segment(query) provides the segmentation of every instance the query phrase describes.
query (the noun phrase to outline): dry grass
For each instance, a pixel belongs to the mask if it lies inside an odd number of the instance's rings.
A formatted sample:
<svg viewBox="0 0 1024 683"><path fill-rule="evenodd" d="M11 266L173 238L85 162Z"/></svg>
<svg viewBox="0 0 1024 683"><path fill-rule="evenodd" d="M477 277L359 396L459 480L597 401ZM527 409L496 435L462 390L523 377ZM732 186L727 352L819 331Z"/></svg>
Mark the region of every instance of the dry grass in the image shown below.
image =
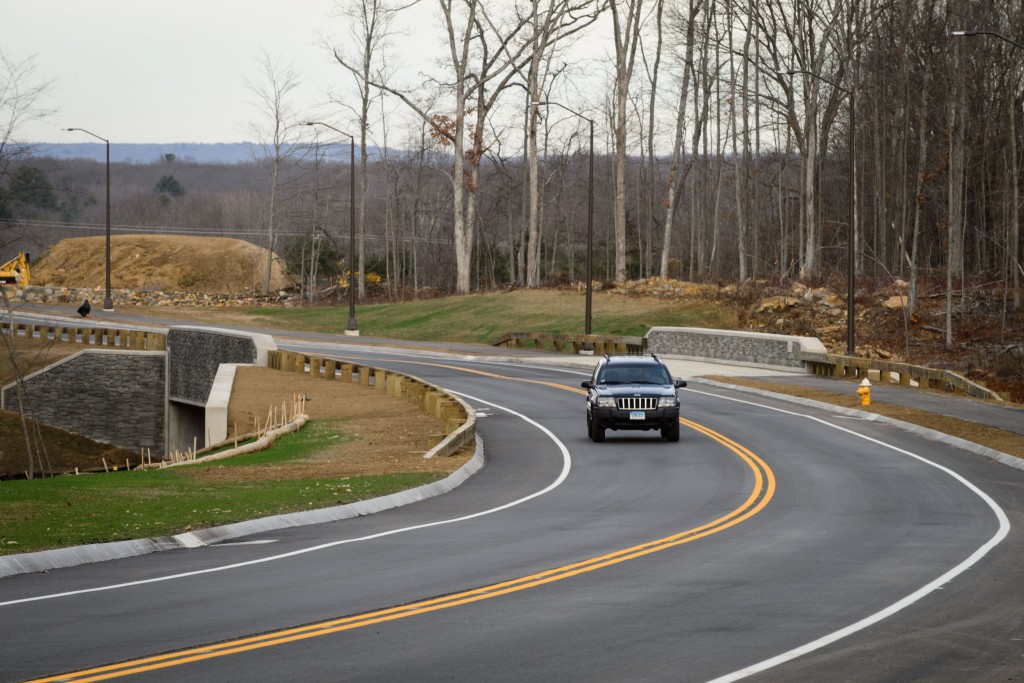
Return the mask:
<svg viewBox="0 0 1024 683"><path fill-rule="evenodd" d="M823 402L847 408L853 408L914 424L969 441L1024 459L1024 436L996 428L938 414L874 400L870 406L861 406L857 396L812 388L744 378L711 376L707 379Z"/></svg>
<svg viewBox="0 0 1024 683"><path fill-rule="evenodd" d="M229 477L233 480L243 480L365 476L410 472L453 472L472 455L472 449L444 458L423 458L424 454L440 442L444 436L442 420L424 414L412 403L365 386L258 367L244 367L238 369L229 405L228 423L231 433L236 428L243 433L250 431L254 418L265 419L270 408L292 400L295 394L306 396L305 412L314 420L331 421L345 437L337 439L336 444L301 461L278 464L273 466L233 467L228 470L205 470L203 477Z"/></svg>

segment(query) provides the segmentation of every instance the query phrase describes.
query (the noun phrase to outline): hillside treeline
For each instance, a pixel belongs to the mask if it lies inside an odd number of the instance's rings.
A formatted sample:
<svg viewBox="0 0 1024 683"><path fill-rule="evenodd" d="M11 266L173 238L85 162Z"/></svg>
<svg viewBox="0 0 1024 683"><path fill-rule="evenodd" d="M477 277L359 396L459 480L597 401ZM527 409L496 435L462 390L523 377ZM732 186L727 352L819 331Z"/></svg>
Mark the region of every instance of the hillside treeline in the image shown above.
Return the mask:
<svg viewBox="0 0 1024 683"><path fill-rule="evenodd" d="M467 46L414 91L396 78L378 82L340 47L334 53L351 91L357 164L317 147L331 132L302 125L310 115L269 108L252 132L289 130L283 139L263 139L265 161L229 166L198 165L174 160L112 167L112 220L115 230L155 230L238 236L294 254L295 267L320 276L342 272L354 261L361 276L375 271L395 290L431 287L447 291L577 281L585 274L588 212L593 211L593 276L609 280L658 275L696 280L802 277L811 281L845 271L851 239L857 277L933 282L947 291L962 290L967 281L999 283L1016 306L1020 306L1024 64L1024 15L1018 1L714 0L501 3L466 0L440 6L448 43ZM102 164L24 158L6 171L5 251L22 244L36 252L60 237L104 224ZM571 36L605 30L621 49L577 63L559 61ZM12 180L26 166L40 169L53 187L54 202L22 202ZM296 74L267 60L263 65L267 89L285 93ZM398 12L397 5L352 1L352 13ZM360 49L357 30L351 52L374 64L384 53ZM355 216L358 251L348 255L350 209ZM605 74L582 90L576 89L584 72ZM594 130L593 193L590 189L590 130ZM381 36L363 35L367 46L387 45Z"/></svg>

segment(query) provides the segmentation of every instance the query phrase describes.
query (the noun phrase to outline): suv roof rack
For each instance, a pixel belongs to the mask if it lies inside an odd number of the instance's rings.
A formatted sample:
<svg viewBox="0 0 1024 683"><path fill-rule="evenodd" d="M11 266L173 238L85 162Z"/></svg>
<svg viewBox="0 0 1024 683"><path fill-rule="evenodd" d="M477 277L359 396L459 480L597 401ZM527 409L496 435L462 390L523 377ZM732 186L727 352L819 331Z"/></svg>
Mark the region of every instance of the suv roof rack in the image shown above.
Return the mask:
<svg viewBox="0 0 1024 683"><path fill-rule="evenodd" d="M650 358L660 362L660 360L656 354L649 352L641 352L637 353L633 353L617 354L613 356L611 354L605 353L603 357L605 361L610 361L614 359L625 359Z"/></svg>

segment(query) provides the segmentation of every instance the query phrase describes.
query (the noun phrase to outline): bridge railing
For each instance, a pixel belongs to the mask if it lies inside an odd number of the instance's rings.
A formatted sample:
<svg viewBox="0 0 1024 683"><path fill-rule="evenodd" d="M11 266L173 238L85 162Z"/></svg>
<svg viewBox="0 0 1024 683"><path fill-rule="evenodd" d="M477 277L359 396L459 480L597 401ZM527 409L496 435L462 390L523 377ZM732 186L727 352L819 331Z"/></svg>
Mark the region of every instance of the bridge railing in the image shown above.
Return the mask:
<svg viewBox="0 0 1024 683"><path fill-rule="evenodd" d="M158 332L110 328L38 324L0 320L0 333L47 341L52 341L146 351L166 350L166 335Z"/></svg>
<svg viewBox="0 0 1024 683"><path fill-rule="evenodd" d="M507 332L492 338L491 342L492 346L519 348L532 348L540 350L549 350L560 353L572 353L577 354L589 344L593 348L596 355L613 354L637 354L645 352L646 344L644 337L597 335L541 333L535 332Z"/></svg>
<svg viewBox="0 0 1024 683"><path fill-rule="evenodd" d="M909 387L938 390L980 398L1002 400L998 394L952 371L878 359L861 358L831 354L818 354L799 352L798 356L812 374L829 377L843 377L853 379L867 379Z"/></svg>

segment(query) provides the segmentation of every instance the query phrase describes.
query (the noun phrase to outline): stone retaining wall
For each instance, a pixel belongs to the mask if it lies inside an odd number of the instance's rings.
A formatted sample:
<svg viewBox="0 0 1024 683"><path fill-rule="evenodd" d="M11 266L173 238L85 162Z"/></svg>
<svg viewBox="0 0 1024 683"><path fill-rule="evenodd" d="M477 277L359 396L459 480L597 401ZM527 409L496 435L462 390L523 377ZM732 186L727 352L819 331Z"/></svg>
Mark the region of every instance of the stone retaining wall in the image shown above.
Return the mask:
<svg viewBox="0 0 1024 683"><path fill-rule="evenodd" d="M199 405L206 405L221 363L234 363L266 365L268 350L276 349L273 339L267 335L194 327L180 326L171 328L167 335L167 347L170 355L169 366L169 395L172 400Z"/></svg>
<svg viewBox="0 0 1024 683"><path fill-rule="evenodd" d="M717 362L799 370L804 367L804 362L798 355L802 353L815 353L826 354L827 350L817 338L749 332L693 328L653 327L646 336L647 350L656 354L696 360L713 360Z"/></svg>
<svg viewBox="0 0 1024 683"><path fill-rule="evenodd" d="M166 353L158 351L121 351L101 349L89 349L77 353L25 378L25 388L34 413L40 422L82 435L100 442L137 450L141 448L151 449L152 456L162 458L165 453L165 431L167 422ZM0 394L0 405L9 410L18 410L15 384L3 388Z"/></svg>

